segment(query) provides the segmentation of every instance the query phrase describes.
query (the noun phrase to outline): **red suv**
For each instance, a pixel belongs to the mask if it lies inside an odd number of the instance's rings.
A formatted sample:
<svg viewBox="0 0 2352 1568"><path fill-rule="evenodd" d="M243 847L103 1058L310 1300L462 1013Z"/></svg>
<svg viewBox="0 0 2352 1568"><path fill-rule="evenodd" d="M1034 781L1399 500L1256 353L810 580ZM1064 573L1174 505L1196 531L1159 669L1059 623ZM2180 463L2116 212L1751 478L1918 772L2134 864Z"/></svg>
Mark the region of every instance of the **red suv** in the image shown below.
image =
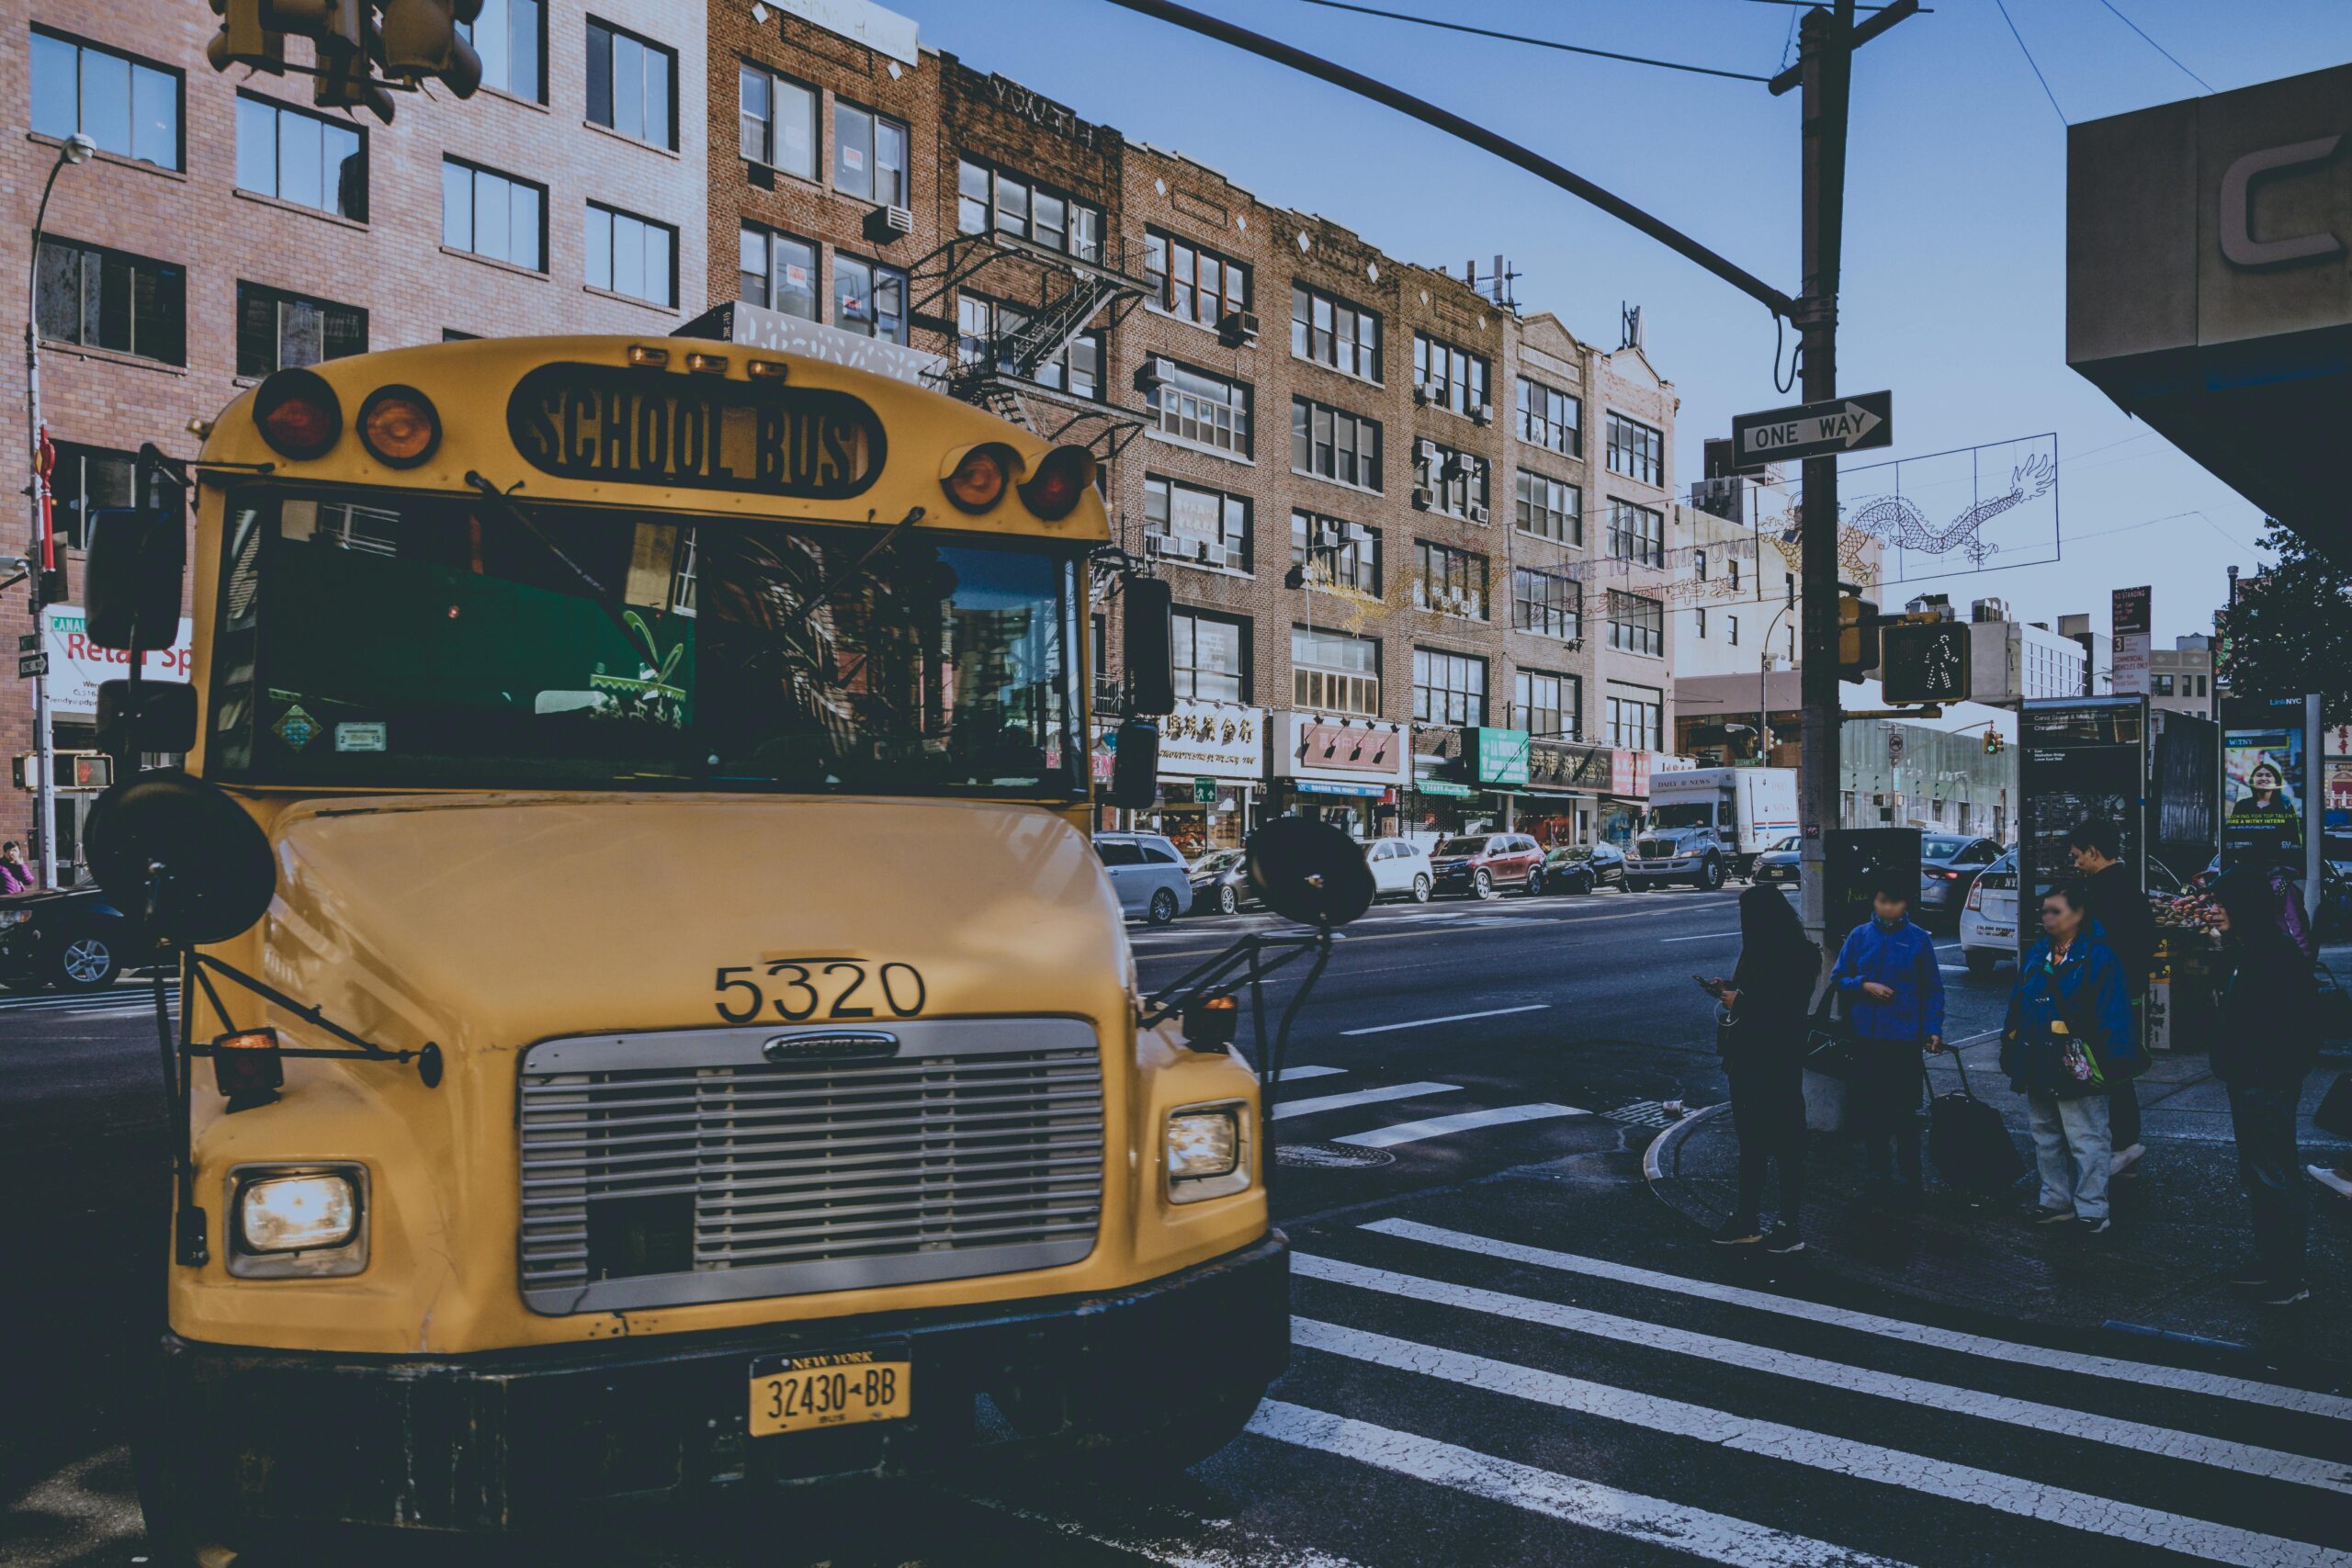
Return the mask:
<svg viewBox="0 0 2352 1568"><path fill-rule="evenodd" d="M1442 840L1430 852L1437 891L1486 898L1502 889L1527 886L1531 875L1544 857L1543 850L1532 837L1513 831L1454 836Z"/></svg>

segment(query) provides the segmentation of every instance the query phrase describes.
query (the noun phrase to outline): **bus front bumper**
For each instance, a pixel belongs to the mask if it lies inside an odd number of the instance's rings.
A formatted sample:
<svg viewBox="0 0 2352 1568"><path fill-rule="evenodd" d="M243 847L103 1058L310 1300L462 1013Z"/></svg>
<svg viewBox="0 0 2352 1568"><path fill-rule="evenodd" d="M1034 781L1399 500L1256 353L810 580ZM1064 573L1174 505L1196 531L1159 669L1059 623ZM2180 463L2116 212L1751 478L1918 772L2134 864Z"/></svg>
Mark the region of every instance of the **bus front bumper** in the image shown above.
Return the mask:
<svg viewBox="0 0 2352 1568"><path fill-rule="evenodd" d="M1006 1442L1148 1438L1216 1393L1259 1392L1285 1368L1289 1343L1287 1239L1274 1230L1250 1247L1114 1292L722 1331L435 1358L353 1357L211 1346L165 1335L161 1406L148 1428L165 1448L176 1494L190 1512L251 1525L366 1525L467 1531L561 1526L585 1503L692 1493L707 1488L944 1470L976 1449ZM870 1348L910 1364L910 1413L903 1419L754 1438L748 1432L753 1360Z"/></svg>

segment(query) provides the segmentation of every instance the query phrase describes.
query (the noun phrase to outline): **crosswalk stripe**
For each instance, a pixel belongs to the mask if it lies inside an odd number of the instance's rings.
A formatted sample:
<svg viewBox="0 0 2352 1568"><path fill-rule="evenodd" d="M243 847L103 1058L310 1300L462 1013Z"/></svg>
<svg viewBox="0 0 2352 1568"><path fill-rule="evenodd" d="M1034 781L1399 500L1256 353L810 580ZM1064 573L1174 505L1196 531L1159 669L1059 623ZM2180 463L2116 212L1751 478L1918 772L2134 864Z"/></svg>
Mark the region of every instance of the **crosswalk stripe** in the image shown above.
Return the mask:
<svg viewBox="0 0 2352 1568"><path fill-rule="evenodd" d="M1701 1359L1723 1365L1792 1379L1814 1387L1837 1389L2083 1439L2283 1482L2352 1495L2352 1467L2331 1461L1881 1371L1575 1306L1295 1252L1292 1261L1295 1275Z"/></svg>
<svg viewBox="0 0 2352 1568"><path fill-rule="evenodd" d="M1513 1123L1590 1114L1577 1108L1547 1103L1533 1103L1476 1111L1415 1121L1336 1138L1332 1142L1374 1148L1382 1148L1492 1125Z"/></svg>
<svg viewBox="0 0 2352 1568"><path fill-rule="evenodd" d="M1566 1522L1741 1568L1904 1568L1894 1561L1713 1512L1634 1494L1417 1435L1270 1398L1261 1404L1248 1427L1255 1435L1355 1461Z"/></svg>
<svg viewBox="0 0 2352 1568"><path fill-rule="evenodd" d="M1277 1103L1271 1112L1272 1120L1282 1120L1355 1106L1462 1090L1461 1085L1430 1082L1418 1082L1373 1088L1349 1092Z"/></svg>
<svg viewBox="0 0 2352 1568"><path fill-rule="evenodd" d="M2122 1381L2139 1385L2236 1400L2338 1419L2352 1419L2352 1398L2166 1365L2070 1351L1941 1328L1753 1290L1668 1274L1592 1258L1490 1238L1403 1219L1383 1219L1361 1227L1372 1232L1528 1265L1688 1295L1999 1361Z"/></svg>
<svg viewBox="0 0 2352 1568"><path fill-rule="evenodd" d="M1326 1066L1302 1066L1283 1068L1276 1076L1276 1081L1284 1082L1344 1074L1346 1069Z"/></svg>
<svg viewBox="0 0 2352 1568"><path fill-rule="evenodd" d="M1746 1452L2024 1517L2247 1568L2347 1568L2352 1553L2114 1500L1914 1453L1369 1332L1294 1316L1293 1344L1436 1379Z"/></svg>
<svg viewBox="0 0 2352 1568"><path fill-rule="evenodd" d="M1231 1543L1182 1540L1105 1526L1066 1514L977 1493L954 1493L971 1504L1061 1535L1174 1568L1360 1568L1350 1560L1313 1549L1284 1546L1235 1527L1227 1520L1187 1519L1185 1535L1191 1539L1203 1532L1236 1537Z"/></svg>

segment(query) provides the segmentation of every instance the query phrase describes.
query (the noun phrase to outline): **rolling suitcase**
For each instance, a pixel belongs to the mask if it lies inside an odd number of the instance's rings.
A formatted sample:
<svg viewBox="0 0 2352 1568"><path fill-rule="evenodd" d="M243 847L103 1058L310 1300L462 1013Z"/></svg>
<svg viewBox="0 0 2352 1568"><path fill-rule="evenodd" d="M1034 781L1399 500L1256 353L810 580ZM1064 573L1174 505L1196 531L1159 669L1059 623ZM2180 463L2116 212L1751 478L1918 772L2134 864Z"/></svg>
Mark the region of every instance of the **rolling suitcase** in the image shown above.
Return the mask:
<svg viewBox="0 0 2352 1568"><path fill-rule="evenodd" d="M1930 1106L1929 1152L1939 1177L1948 1184L1982 1193L1997 1194L2007 1190L2025 1172L2026 1165L1997 1111L1974 1097L1969 1088L1962 1053L1954 1049L1951 1054L1961 1073L1962 1089L1933 1097Z"/></svg>

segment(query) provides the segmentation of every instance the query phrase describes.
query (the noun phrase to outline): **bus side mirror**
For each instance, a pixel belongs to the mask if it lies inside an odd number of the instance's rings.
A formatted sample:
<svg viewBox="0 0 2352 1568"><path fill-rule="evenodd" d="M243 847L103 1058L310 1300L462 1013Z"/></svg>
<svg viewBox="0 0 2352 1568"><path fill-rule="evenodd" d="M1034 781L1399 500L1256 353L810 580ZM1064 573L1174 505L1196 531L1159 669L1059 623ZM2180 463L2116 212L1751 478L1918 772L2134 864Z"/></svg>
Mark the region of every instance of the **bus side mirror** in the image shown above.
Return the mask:
<svg viewBox="0 0 2352 1568"><path fill-rule="evenodd" d="M1129 713L1143 715L1166 715L1176 706L1172 637L1172 590L1165 580L1129 575L1124 583L1123 663L1127 683Z"/></svg>
<svg viewBox="0 0 2352 1568"><path fill-rule="evenodd" d="M1265 823L1250 835L1246 849L1247 875L1250 886L1267 908L1291 919L1327 931L1353 920L1370 907L1377 891L1363 846L1333 825L1286 815Z"/></svg>
<svg viewBox="0 0 2352 1568"><path fill-rule="evenodd" d="M175 508L97 508L88 515L85 551L85 632L93 646L119 652L136 644L149 649L169 649L176 641L181 610L181 584L186 564L187 535Z"/></svg>
<svg viewBox="0 0 2352 1568"><path fill-rule="evenodd" d="M140 682L138 711L132 712L130 681L111 680L99 683L96 732L100 749L135 760L141 753L184 753L194 750L198 732L198 705L195 686L184 682L148 681Z"/></svg>
<svg viewBox="0 0 2352 1568"><path fill-rule="evenodd" d="M93 806L85 833L89 864L108 898L161 943L198 945L225 942L249 930L266 912L275 893L276 863L268 840L257 823L220 787L175 770L156 770L114 784Z"/></svg>
<svg viewBox="0 0 2352 1568"><path fill-rule="evenodd" d="M1148 718L1128 718L1115 732L1113 775L1108 795L1109 805L1125 809L1146 809L1157 804L1159 739L1159 725Z"/></svg>

